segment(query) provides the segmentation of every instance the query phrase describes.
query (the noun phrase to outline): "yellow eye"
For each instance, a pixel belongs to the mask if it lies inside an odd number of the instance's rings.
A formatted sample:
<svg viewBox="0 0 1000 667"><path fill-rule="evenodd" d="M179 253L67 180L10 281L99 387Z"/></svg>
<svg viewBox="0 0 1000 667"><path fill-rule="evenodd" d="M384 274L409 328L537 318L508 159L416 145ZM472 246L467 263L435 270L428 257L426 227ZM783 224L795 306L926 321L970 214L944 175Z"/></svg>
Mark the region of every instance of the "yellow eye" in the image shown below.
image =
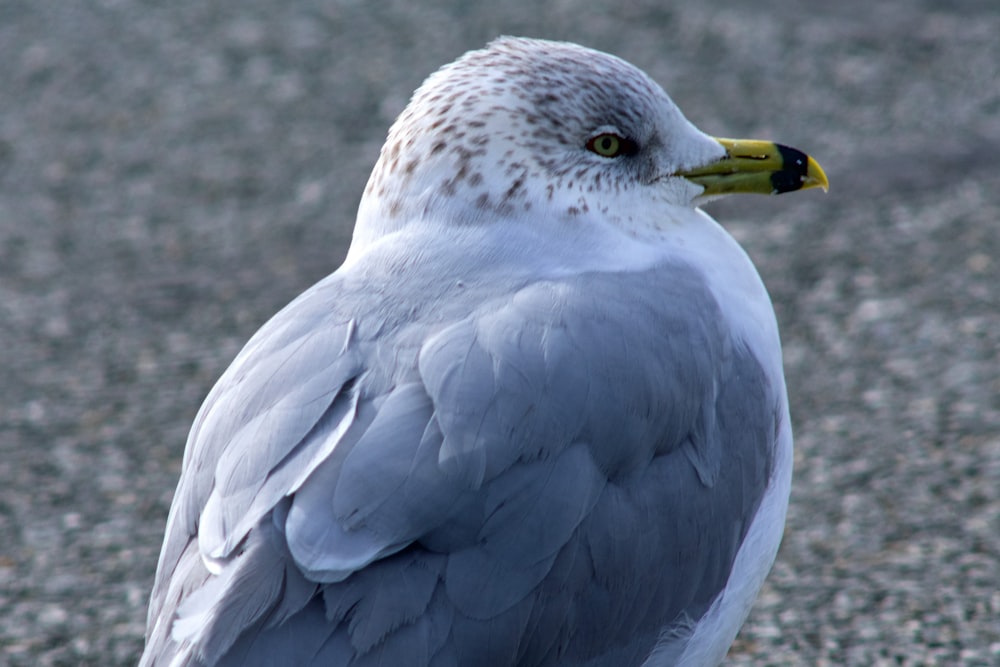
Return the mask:
<svg viewBox="0 0 1000 667"><path fill-rule="evenodd" d="M617 157L624 154L629 155L634 154L637 150L636 144L632 141L612 133L604 133L591 138L586 145L587 149L601 156L610 158Z"/></svg>

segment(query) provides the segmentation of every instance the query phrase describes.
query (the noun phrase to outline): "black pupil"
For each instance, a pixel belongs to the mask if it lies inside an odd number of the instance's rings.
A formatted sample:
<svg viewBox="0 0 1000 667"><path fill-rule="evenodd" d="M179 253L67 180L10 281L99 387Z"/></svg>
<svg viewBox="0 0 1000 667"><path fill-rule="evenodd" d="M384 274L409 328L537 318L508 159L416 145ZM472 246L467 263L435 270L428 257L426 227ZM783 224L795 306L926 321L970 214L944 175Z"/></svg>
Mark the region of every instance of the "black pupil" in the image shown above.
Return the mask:
<svg viewBox="0 0 1000 667"><path fill-rule="evenodd" d="M609 137L602 138L601 145L603 151L608 151L612 148L613 144L613 140Z"/></svg>

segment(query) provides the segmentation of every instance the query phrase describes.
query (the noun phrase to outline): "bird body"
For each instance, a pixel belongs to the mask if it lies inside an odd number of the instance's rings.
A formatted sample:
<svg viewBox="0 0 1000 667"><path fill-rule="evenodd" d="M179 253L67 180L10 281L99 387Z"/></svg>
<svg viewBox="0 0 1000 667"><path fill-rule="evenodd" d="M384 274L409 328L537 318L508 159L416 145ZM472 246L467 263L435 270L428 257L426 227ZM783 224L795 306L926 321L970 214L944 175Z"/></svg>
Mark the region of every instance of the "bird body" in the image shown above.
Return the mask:
<svg viewBox="0 0 1000 667"><path fill-rule="evenodd" d="M729 235L691 202L718 187L703 168L735 159L725 145L695 130L648 77L618 59L573 45L503 38L441 70L424 84L391 131L362 201L354 241L343 266L281 310L254 336L212 390L194 422L168 523L151 603L144 665L493 665L497 666L712 665L722 661L774 559L783 528L791 477L791 433L777 325L767 292L748 257Z"/></svg>

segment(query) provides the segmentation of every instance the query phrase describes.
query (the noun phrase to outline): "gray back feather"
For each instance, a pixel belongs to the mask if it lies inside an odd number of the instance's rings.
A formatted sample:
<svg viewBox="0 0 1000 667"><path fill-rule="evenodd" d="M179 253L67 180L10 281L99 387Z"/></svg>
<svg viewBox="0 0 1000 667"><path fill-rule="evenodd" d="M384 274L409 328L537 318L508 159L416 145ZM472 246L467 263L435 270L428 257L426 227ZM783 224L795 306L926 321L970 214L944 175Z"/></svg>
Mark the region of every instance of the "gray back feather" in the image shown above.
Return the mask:
<svg viewBox="0 0 1000 667"><path fill-rule="evenodd" d="M265 656L283 654L282 664L535 665L608 664L650 650L663 629L699 618L721 589L769 479L776 423L783 401L750 351L731 337L723 316L699 272L679 262L636 273L595 273L523 283L513 294L496 297L489 274L458 283L429 270L409 276L406 299L389 293L395 267L375 264L362 277L334 274L288 306L254 337L207 398L192 431L163 549L149 616L148 664L230 665L272 664ZM442 298L442 290L462 290L461 299Z"/></svg>

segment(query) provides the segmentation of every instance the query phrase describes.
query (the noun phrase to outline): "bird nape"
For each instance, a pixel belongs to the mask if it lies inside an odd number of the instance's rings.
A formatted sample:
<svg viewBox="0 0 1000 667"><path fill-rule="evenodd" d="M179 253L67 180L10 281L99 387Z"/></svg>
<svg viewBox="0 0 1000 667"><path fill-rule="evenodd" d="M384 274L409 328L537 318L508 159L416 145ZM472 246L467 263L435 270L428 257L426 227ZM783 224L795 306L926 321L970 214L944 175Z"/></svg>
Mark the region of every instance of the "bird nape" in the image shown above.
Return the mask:
<svg viewBox="0 0 1000 667"><path fill-rule="evenodd" d="M708 197L734 193L776 193L828 185L819 164L797 150L768 142L714 139L696 129L649 76L618 58L573 44L503 37L430 75L392 127L361 201L353 240L345 264L280 311L256 333L208 395L190 432L151 597L143 666L272 665L546 666L715 665L724 658L772 564L782 535L791 479L792 441L777 324L768 294L745 252L697 205Z"/></svg>

